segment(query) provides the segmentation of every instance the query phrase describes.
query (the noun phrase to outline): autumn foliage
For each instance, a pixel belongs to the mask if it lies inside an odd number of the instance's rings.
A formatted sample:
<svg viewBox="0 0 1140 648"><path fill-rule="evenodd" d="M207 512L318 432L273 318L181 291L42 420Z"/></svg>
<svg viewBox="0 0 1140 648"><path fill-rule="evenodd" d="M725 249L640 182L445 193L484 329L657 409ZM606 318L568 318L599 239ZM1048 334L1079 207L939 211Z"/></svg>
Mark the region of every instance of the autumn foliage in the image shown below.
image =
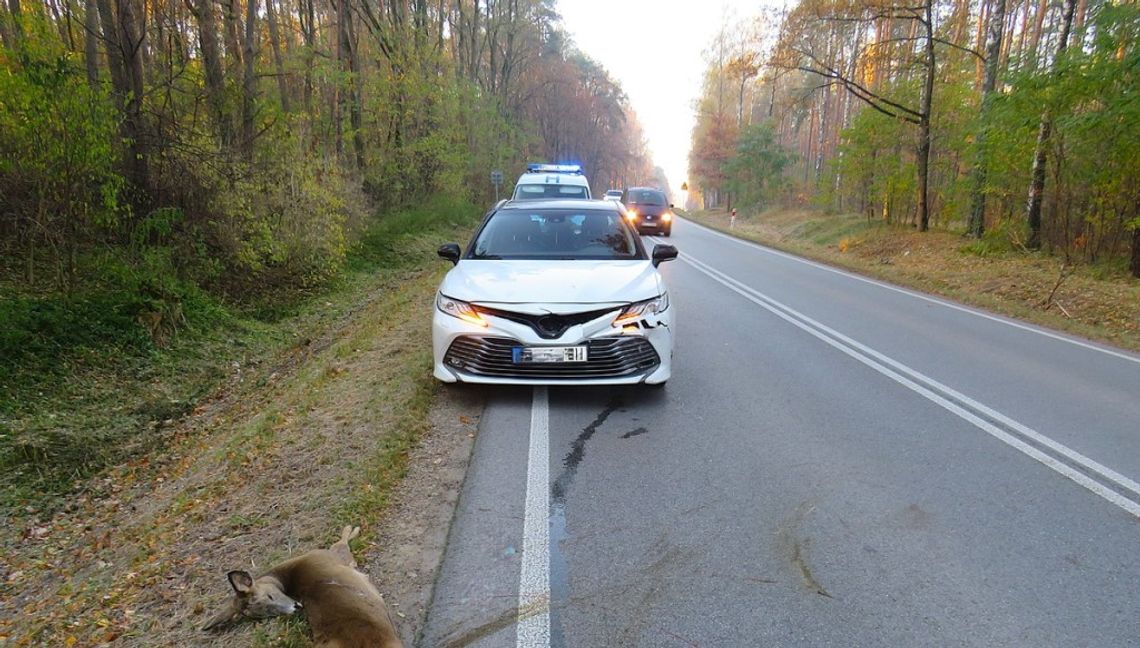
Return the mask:
<svg viewBox="0 0 1140 648"><path fill-rule="evenodd" d="M1140 113L1135 102L1140 64L1140 11L1136 4L1079 0L1051 3L1028 0L931 0L907 5L884 0L802 0L781 13L768 13L724 28L709 47L705 89L694 137L690 171L707 203L724 204L725 172L744 126L766 120L775 131L777 144L796 160L782 174L789 185L783 201L811 201L821 207L897 224L965 230L974 236L1001 236L1012 250L1042 248L1051 253L1129 266L1140 277L1140 154ZM736 62L749 55L766 63L754 78Z"/></svg>

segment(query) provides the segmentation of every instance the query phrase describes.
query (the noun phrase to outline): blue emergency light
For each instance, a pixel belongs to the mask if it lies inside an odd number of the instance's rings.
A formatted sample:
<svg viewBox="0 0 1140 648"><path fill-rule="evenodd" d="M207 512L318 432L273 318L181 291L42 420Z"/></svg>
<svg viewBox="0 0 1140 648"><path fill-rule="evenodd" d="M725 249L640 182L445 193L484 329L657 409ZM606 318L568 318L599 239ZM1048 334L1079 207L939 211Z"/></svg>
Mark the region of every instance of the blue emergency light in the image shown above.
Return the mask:
<svg viewBox="0 0 1140 648"><path fill-rule="evenodd" d="M582 170L580 165L563 165L535 163L531 163L527 165L527 171L531 173L556 173L573 174L582 175Z"/></svg>

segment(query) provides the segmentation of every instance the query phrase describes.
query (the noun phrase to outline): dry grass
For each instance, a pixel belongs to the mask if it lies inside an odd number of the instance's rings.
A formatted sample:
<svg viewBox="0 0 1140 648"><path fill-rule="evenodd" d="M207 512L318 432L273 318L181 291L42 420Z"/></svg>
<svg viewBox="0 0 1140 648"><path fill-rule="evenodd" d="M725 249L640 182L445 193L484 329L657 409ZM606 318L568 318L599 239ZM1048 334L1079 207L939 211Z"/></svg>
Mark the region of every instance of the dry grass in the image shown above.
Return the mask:
<svg viewBox="0 0 1140 648"><path fill-rule="evenodd" d="M99 645L162 646L307 645L303 623L294 620L242 625L219 635L205 635L197 629L228 593L224 573L231 568L262 568L290 554L331 543L343 522L370 527L382 514L387 494L404 470L408 450L424 427L434 387L430 375L429 300L443 266L387 279L323 337L298 344L269 367L252 371L195 410L163 454L140 459L104 474L48 521L32 516L8 519L0 539L4 554L0 562L0 643L13 646L95 646Z"/></svg>
<svg viewBox="0 0 1140 648"><path fill-rule="evenodd" d="M1014 251L989 250L954 233L934 231L924 233L870 223L861 217L827 216L804 210L780 210L749 217L738 217L733 234L881 279L933 293L999 313L1102 342L1140 351L1140 281L1118 271L1081 264L1064 265L1060 258ZM685 216L708 226L728 232L728 220L723 212L692 212Z"/></svg>

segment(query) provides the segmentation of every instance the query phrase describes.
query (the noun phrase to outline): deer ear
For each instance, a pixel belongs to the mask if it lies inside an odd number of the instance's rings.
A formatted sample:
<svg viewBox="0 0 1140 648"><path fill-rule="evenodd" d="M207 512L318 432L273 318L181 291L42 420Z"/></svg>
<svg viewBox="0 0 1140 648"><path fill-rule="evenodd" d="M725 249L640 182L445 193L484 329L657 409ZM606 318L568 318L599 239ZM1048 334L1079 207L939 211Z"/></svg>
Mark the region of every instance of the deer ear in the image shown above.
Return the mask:
<svg viewBox="0 0 1140 648"><path fill-rule="evenodd" d="M240 594L248 593L253 587L254 580L250 573L246 571L237 570L228 572L227 577L231 585L236 592Z"/></svg>

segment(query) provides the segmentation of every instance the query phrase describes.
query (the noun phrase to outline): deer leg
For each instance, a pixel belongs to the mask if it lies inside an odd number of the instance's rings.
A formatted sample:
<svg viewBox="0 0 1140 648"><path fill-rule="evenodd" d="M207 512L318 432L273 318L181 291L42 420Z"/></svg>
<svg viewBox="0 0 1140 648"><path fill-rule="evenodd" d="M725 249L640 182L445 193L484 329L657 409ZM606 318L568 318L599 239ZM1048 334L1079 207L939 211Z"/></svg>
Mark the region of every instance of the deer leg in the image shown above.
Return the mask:
<svg viewBox="0 0 1140 648"><path fill-rule="evenodd" d="M357 566L348 543L352 539L358 536L360 531L359 527L355 527L345 526L342 531L341 537L337 542L330 546L329 550L336 555L339 560L344 564L353 568Z"/></svg>

